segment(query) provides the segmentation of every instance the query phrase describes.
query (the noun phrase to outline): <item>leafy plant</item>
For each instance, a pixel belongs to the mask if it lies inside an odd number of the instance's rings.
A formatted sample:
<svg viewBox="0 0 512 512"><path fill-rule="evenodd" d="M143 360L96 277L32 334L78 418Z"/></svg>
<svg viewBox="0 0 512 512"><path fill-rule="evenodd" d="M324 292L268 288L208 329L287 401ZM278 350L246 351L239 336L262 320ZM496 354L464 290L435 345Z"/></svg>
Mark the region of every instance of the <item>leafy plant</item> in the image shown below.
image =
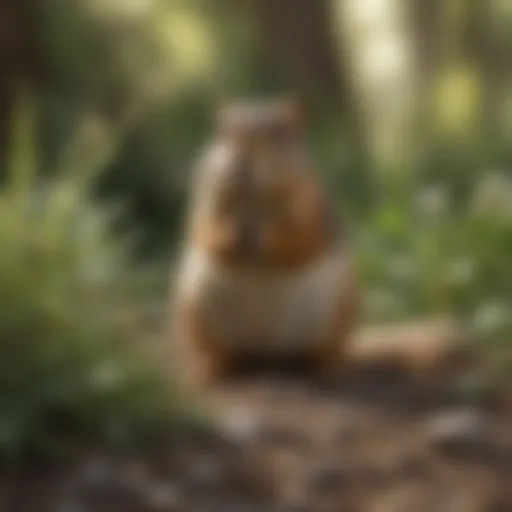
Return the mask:
<svg viewBox="0 0 512 512"><path fill-rule="evenodd" d="M34 105L24 102L14 125L14 143L6 182L0 192L0 376L0 453L4 456L18 456L34 450L48 453L70 438L126 440L158 425L166 424L175 418L180 405L171 382L137 337L140 333L134 328L141 297L140 285L145 283L145 271L134 267L130 258L130 241L113 234L110 228L115 212L92 202L90 192L96 176L115 149L115 138L98 123L87 120L68 150L56 178L50 182L39 182L33 131Z"/></svg>
<svg viewBox="0 0 512 512"><path fill-rule="evenodd" d="M512 240L510 198L512 183L509 173L467 168L464 176L459 176L459 170L446 167L436 169L437 179L433 181L418 173L411 184L401 178L403 189L398 195L389 190L381 190L381 196L387 199L376 203L367 215L360 219L356 233L363 281L367 286L367 320L378 321L436 314L451 314L465 331L467 340L479 353L493 378L511 377L512 364L511 349L512 324L510 314L512 307L512 272L509 265L512 260ZM462 195L458 182L462 178L466 189ZM430 168L427 173L434 174Z"/></svg>

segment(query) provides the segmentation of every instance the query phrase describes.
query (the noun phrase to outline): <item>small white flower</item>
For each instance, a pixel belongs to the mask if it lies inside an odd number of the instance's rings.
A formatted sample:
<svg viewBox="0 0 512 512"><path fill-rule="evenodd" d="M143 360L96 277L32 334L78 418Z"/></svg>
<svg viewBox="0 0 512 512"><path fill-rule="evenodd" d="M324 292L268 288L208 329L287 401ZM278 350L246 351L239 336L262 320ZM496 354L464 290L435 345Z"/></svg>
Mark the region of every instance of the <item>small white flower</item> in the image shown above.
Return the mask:
<svg viewBox="0 0 512 512"><path fill-rule="evenodd" d="M188 475L191 480L197 483L206 484L210 484L218 482L222 477L223 464L217 457L205 455L197 458L193 461L189 469Z"/></svg>
<svg viewBox="0 0 512 512"><path fill-rule="evenodd" d="M113 267L110 261L105 258L101 259L97 258L90 261L84 261L81 271L82 277L89 285L99 285L108 282L109 277L114 274Z"/></svg>
<svg viewBox="0 0 512 512"><path fill-rule="evenodd" d="M389 261L388 268L392 276L396 278L405 278L405 279L413 277L417 272L417 266L414 260L410 258L402 256L392 256Z"/></svg>
<svg viewBox="0 0 512 512"><path fill-rule="evenodd" d="M118 365L114 362L107 362L100 365L93 370L91 377L91 381L94 386L104 389L111 389L118 386L122 380L123 375L121 370Z"/></svg>
<svg viewBox="0 0 512 512"><path fill-rule="evenodd" d="M488 333L486 332L491 332L505 325L510 315L510 309L505 304L497 302L489 302L482 305L477 309L475 317L475 326L479 332Z"/></svg>
<svg viewBox="0 0 512 512"><path fill-rule="evenodd" d="M445 187L439 185L437 186L432 186L424 190L417 195L416 202L416 207L420 214L429 217L441 217L446 213L449 205L449 199L447 191Z"/></svg>
<svg viewBox="0 0 512 512"><path fill-rule="evenodd" d="M91 8L95 14L106 16L123 16L130 19L134 19L146 13L151 8L154 3L153 0L116 0L108 2L103 2L99 0L94 0L91 4Z"/></svg>
<svg viewBox="0 0 512 512"><path fill-rule="evenodd" d="M82 466L80 473L80 478L83 483L90 486L101 486L107 483L110 479L112 475L111 468L107 460L101 457L92 457Z"/></svg>
<svg viewBox="0 0 512 512"><path fill-rule="evenodd" d="M224 422L223 422L226 433L237 440L250 440L258 434L260 425L257 417L252 411L241 408L230 409L226 416Z"/></svg>
<svg viewBox="0 0 512 512"><path fill-rule="evenodd" d="M473 211L478 214L496 214L501 217L506 218L512 218L512 202L510 199L512 195L512 177L504 172L494 172L483 176L475 189L473 200Z"/></svg>
<svg viewBox="0 0 512 512"><path fill-rule="evenodd" d="M60 504L58 508L58 512L88 512L88 509L83 505L77 502L69 500L71 501L67 502L64 502Z"/></svg>
<svg viewBox="0 0 512 512"><path fill-rule="evenodd" d="M474 278L475 274L475 266L474 261L469 258L465 257L459 257L452 261L449 266L448 272L450 280L454 283L460 284L464 284L470 282Z"/></svg>
<svg viewBox="0 0 512 512"><path fill-rule="evenodd" d="M395 294L394 294L388 290L382 289L376 289L369 292L366 298L366 305L369 311L373 313L380 313L392 311L398 307L399 301Z"/></svg>
<svg viewBox="0 0 512 512"><path fill-rule="evenodd" d="M178 501L178 491L175 485L170 483L168 484L159 484L150 486L147 490L146 498L151 507L156 510L168 510L175 507Z"/></svg>
<svg viewBox="0 0 512 512"><path fill-rule="evenodd" d="M389 4L386 0L359 0L355 2L348 2L346 6L351 17L355 22L359 22L362 20L371 25L382 23L382 19L387 19L390 13Z"/></svg>

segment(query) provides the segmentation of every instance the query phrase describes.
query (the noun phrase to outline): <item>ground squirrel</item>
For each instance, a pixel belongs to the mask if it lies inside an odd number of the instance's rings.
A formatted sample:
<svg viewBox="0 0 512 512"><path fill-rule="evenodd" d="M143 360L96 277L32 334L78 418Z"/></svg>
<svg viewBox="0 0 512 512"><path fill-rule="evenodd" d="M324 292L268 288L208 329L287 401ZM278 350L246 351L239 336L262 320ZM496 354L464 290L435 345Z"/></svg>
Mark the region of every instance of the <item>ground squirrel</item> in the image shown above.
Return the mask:
<svg viewBox="0 0 512 512"><path fill-rule="evenodd" d="M236 356L246 352L273 355L306 354L322 376L335 376L342 366L344 341L352 328L358 312L358 298L355 273L350 261L347 240L337 225L334 207L308 154L301 106L295 100L256 101L234 102L221 107L217 114L215 135L199 161L194 175L182 253L174 284L175 342L185 360L179 359L179 366L197 383L208 383L225 373Z"/></svg>

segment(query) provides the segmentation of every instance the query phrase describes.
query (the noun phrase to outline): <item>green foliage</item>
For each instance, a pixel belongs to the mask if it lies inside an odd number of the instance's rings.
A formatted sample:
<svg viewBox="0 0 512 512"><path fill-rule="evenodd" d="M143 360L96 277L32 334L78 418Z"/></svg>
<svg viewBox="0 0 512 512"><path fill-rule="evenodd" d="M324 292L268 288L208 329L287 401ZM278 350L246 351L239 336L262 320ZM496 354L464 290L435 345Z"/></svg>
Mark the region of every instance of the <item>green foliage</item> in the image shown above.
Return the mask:
<svg viewBox="0 0 512 512"><path fill-rule="evenodd" d="M0 193L0 372L0 452L2 456L15 457L31 451L53 453L65 442L74 438L128 441L147 430L169 422L176 416L179 404L171 385L148 351L142 351L140 340L135 344L136 332L127 320L136 318L144 274L130 263L130 242L113 235L110 229L112 213L91 202L90 189L95 177L94 167L84 165L85 155L101 167L101 146L84 144L87 140L82 131L73 151L68 152L63 171L51 182L39 183L32 134L33 110L27 102L16 119L15 140L7 181Z"/></svg>
<svg viewBox="0 0 512 512"><path fill-rule="evenodd" d="M391 21L379 6L361 6L361 12L350 15L347 2L332 1L331 33L306 17L302 28L275 2L237 2L210 0L149 0L138 2L103 0L54 0L41 3L44 52L53 74L51 92L45 99L46 118L40 129L40 142L46 175L57 168L74 169L78 163L106 169L95 189L104 195L124 197L128 213L120 225L141 227L143 253L169 255L178 236L192 160L209 135L212 106L224 97L282 92L279 87L301 85L301 74L288 77L289 63L309 59L297 54L298 45L273 49L264 29L288 31L289 36L318 30L321 44L310 48L320 63L330 55L339 63L339 82L321 90L339 89L345 99L341 107L332 93L306 98L310 107L307 117L315 158L354 234L367 296L367 320L376 321L436 313L456 314L486 355L504 362L512 331L507 313L512 307L511 245L510 188L510 97L504 72L510 33L510 10L504 4L495 10L490 37L465 27L468 16L485 23L476 6L460 4L454 11L448 4L437 11L433 1L431 21L439 17L440 26L422 21L405 40L408 49L432 45L432 62L414 62L410 75L426 65L425 88L415 107L417 120L396 156L407 153L407 169L384 168L370 142L374 124L392 132L395 101L401 103L402 87L391 88L385 79L380 93L371 102L360 86L379 89L374 73L386 73L388 51L378 54L368 79L354 76L355 64L367 62L361 52L366 44L380 48L379 37L386 34L400 36L393 30L364 30L352 41L351 33L366 25L361 16L376 20L379 27ZM56 159L68 145L70 128L92 108L116 123L119 113L156 95L162 93L125 132L125 138L113 137L92 120L85 122L90 138L84 150L73 148L70 164L59 165ZM82 189L59 179L50 197L65 196L67 188L75 192ZM88 154L92 145L101 153ZM96 268L88 257L88 268Z"/></svg>
<svg viewBox="0 0 512 512"><path fill-rule="evenodd" d="M494 169L484 166L481 159L474 157L473 162L465 161L466 166L461 172L461 164L417 169L412 180L401 174L390 185L379 192L381 198L367 214L360 217L355 231L363 281L367 287L367 317L371 322L435 314L453 315L466 332L468 342L481 352L483 361L488 360L492 378L505 375L510 377L512 369L512 353L511 349L512 323L510 315L512 308L512 212L510 204L512 189L512 174L504 167Z"/></svg>

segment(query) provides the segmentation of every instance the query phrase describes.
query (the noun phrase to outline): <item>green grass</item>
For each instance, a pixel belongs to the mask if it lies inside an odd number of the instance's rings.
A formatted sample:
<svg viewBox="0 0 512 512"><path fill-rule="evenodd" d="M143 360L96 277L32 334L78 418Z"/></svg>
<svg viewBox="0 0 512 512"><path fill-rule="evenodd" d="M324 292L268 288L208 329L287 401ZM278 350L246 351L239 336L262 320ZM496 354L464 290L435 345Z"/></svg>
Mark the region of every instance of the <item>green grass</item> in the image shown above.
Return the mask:
<svg viewBox="0 0 512 512"><path fill-rule="evenodd" d="M65 165L51 182L40 183L32 131L34 109L26 102L16 118L13 149L5 183L0 192L0 358L0 458L17 458L29 453L58 454L61 447L71 441L134 442L155 429L172 424L185 413L175 388L165 369L141 342L133 325L144 298L145 270L132 265L130 240L113 234L111 227L113 212L92 201L90 191L98 170L108 153L107 134L100 131L91 139L91 129L80 132L63 161Z"/></svg>

